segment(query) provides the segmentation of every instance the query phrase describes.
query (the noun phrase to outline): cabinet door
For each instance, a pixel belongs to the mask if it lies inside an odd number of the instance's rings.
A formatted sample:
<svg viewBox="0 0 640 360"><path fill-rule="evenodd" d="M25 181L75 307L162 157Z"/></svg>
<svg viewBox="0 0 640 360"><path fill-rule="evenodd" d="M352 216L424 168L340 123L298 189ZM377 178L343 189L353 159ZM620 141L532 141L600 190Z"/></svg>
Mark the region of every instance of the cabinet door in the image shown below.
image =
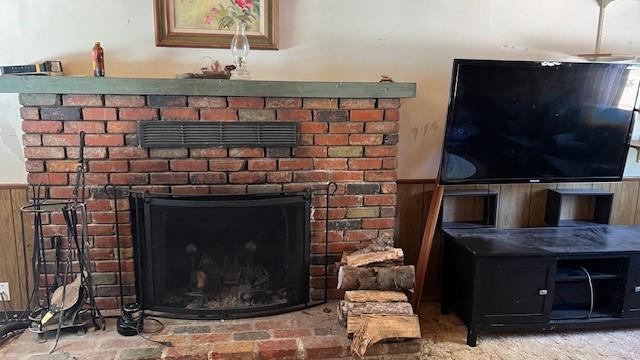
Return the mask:
<svg viewBox="0 0 640 360"><path fill-rule="evenodd" d="M628 273L627 283L624 306L624 317L640 317L640 256L635 256L630 258Z"/></svg>
<svg viewBox="0 0 640 360"><path fill-rule="evenodd" d="M544 322L549 322L553 297L553 279L556 261L552 258L534 258L530 257L516 258L507 258L495 257L478 259L476 270L477 281L475 291L478 301L474 316L479 323L492 324L506 324Z"/></svg>

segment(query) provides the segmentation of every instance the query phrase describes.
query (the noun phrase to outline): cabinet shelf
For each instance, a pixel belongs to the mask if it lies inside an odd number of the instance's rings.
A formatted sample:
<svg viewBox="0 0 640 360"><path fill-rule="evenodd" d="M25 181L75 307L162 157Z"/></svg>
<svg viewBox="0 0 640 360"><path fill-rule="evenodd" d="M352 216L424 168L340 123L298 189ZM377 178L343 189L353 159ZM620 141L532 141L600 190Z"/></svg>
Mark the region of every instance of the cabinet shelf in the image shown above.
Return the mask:
<svg viewBox="0 0 640 360"><path fill-rule="evenodd" d="M576 282L587 281L588 279L587 275L581 270L577 268L571 268L559 267L556 273L555 282ZM592 280L603 280L620 279L622 275L603 272L590 271L590 275Z"/></svg>
<svg viewBox="0 0 640 360"><path fill-rule="evenodd" d="M492 224L487 224L481 221L468 221L464 222L456 221L448 221L446 222L442 222L442 228L451 229L473 229L488 228L492 228L496 226Z"/></svg>
<svg viewBox="0 0 640 360"><path fill-rule="evenodd" d="M497 204L498 193L492 190L476 190L468 189L466 190L445 190L443 196L442 210L440 214L441 229L465 229L496 228ZM482 204L482 211L475 211L478 203ZM469 213L473 213L473 219L469 218ZM449 207L455 205L452 209ZM459 216L465 214L468 216ZM477 212L482 214L474 214Z"/></svg>
<svg viewBox="0 0 640 360"><path fill-rule="evenodd" d="M564 309L562 310L553 310L551 313L551 320L553 321L570 320L587 319L589 311L588 309L584 310L580 309ZM594 310L591 315L589 319L606 318L610 318L615 317L616 314L612 312L600 311L596 311Z"/></svg>
<svg viewBox="0 0 640 360"><path fill-rule="evenodd" d="M614 194L610 192L600 189L586 188L580 189L549 189L547 193L547 199L545 215L545 223L549 226L562 227L566 226L570 227L575 226L587 226L609 224L610 220ZM591 209L589 219L564 218L563 208L569 201L574 202L579 198L592 201L587 207Z"/></svg>

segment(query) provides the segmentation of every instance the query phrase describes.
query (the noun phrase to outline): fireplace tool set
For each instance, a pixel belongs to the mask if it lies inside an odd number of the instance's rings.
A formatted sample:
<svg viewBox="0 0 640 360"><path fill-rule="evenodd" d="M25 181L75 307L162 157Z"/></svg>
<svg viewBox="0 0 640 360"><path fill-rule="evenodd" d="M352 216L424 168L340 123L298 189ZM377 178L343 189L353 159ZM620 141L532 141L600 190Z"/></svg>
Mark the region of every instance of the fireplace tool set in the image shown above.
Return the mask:
<svg viewBox="0 0 640 360"><path fill-rule="evenodd" d="M64 201L47 198L47 189L41 185L31 185L30 190L32 199L30 204L21 208L22 232L25 269L29 268L26 243L28 235L33 237L33 251L30 259L33 279L29 282L29 274L25 270L25 282L28 294L30 330L39 342L46 342L49 333L55 332L56 341L50 352L55 351L61 331L76 331L80 334L84 334L88 326L93 325L96 330L104 329L104 320L95 302L91 274L87 211L84 199L85 192L84 175L86 168L84 156L84 132L81 132L78 164L76 173L72 199ZM43 225L47 223L54 223L55 219L61 219L65 225L66 234L48 236ZM32 230L25 226L26 217L33 220ZM29 283L33 284L33 288L29 290Z"/></svg>

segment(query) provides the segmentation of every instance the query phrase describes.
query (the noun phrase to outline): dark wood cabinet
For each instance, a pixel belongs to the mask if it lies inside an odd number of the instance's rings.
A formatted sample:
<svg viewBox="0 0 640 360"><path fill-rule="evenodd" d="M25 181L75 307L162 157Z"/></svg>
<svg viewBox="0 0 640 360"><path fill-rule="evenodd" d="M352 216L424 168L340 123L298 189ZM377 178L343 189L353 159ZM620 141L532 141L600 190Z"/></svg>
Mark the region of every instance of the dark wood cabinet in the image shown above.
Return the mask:
<svg viewBox="0 0 640 360"><path fill-rule="evenodd" d="M630 268L628 280L627 282L623 313L624 317L633 318L640 318L640 256L635 256L630 259Z"/></svg>
<svg viewBox="0 0 640 360"><path fill-rule="evenodd" d="M605 226L517 229L443 229L445 239L442 306L443 314L451 309L458 314L468 327L467 344L476 346L478 332L521 329L546 330L569 328L640 325L640 227Z"/></svg>
<svg viewBox="0 0 640 360"><path fill-rule="evenodd" d="M482 258L477 260L476 286L480 289L494 289L490 291L481 291L478 295L477 305L484 310L479 321L486 324L497 323L545 322L549 320L549 309L551 305L550 289L553 285L552 275L555 265L551 259L525 258Z"/></svg>

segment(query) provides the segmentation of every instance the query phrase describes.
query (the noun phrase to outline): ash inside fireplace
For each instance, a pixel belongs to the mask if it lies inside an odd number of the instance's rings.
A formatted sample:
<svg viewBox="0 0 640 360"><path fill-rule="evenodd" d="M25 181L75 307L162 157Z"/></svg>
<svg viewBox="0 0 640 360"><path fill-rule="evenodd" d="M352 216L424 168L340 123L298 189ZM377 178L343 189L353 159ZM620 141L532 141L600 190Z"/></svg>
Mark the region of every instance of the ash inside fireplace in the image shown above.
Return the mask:
<svg viewBox="0 0 640 360"><path fill-rule="evenodd" d="M255 243L251 241L245 243L242 252L231 257L224 255L216 257L206 252L200 255L197 245L191 243L184 249L189 261L189 280L180 285L168 288L163 300L164 304L172 307L190 309L208 309L235 308L283 304L288 301L289 290L283 277L275 274L287 274L281 269L266 266L254 260Z"/></svg>

